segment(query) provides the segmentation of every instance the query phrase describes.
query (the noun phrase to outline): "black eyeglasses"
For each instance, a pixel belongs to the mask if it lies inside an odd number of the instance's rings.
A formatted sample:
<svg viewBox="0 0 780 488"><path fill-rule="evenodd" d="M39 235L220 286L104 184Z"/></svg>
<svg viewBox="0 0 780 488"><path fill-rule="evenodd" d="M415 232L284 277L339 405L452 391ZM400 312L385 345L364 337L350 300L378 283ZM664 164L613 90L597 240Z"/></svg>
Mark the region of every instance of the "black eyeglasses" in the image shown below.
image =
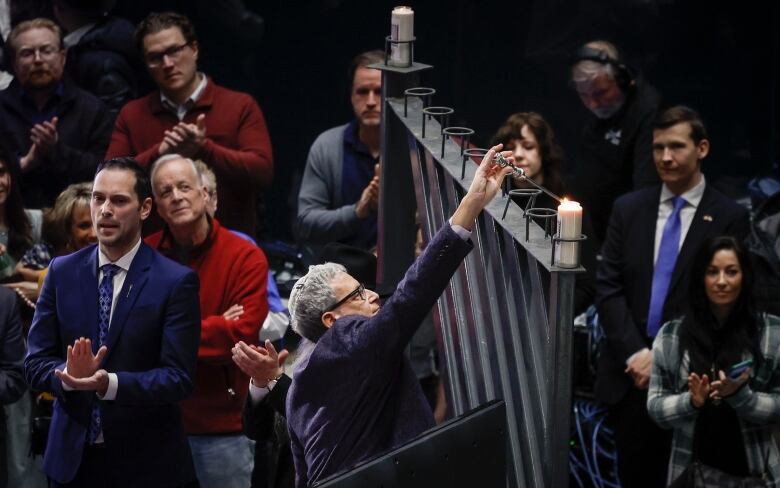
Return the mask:
<svg viewBox="0 0 780 488"><path fill-rule="evenodd" d="M353 298L357 295L359 295L361 300L365 300L365 287L361 282L357 288L345 296L345 297L326 309L323 313L327 313L336 309L347 302Z"/></svg>
<svg viewBox="0 0 780 488"><path fill-rule="evenodd" d="M184 49L190 45L190 43L185 43L180 45L175 45L170 47L164 51L159 53L147 53L146 58L146 63L149 68L156 68L162 65L166 56L173 62L178 61Z"/></svg>

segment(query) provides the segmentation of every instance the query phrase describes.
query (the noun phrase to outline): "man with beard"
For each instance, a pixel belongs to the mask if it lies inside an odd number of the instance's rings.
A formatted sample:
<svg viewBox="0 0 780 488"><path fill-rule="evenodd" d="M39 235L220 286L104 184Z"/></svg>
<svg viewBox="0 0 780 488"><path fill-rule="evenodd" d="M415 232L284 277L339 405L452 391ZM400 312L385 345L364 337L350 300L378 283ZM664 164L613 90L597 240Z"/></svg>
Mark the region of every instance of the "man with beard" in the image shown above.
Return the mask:
<svg viewBox="0 0 780 488"><path fill-rule="evenodd" d="M366 66L384 60L383 51L370 51L358 55L353 61L350 69L351 101L356 118L350 123L329 129L319 136L310 149L298 199L297 227L299 238L311 253L316 253L325 243L338 242L365 249L372 249L376 244L379 180L378 169L380 146L381 72Z"/></svg>
<svg viewBox="0 0 780 488"><path fill-rule="evenodd" d="M52 20L40 18L19 23L9 35L8 42L15 79L8 88L0 93L0 143L8 154L17 155L22 176L21 181L25 206L29 208L39 208L52 205L58 194L71 183L91 180L108 144L111 131L111 121L105 106L94 96L80 89L63 77L66 57L60 29Z"/></svg>
<svg viewBox="0 0 780 488"><path fill-rule="evenodd" d="M652 125L660 99L656 90L624 64L615 45L602 40L596 40L586 44L577 51L572 69L572 82L583 104L596 117L583 128L575 189L578 196L589 211L598 242L604 241L612 205L616 198L627 192L659 183L652 156Z"/></svg>

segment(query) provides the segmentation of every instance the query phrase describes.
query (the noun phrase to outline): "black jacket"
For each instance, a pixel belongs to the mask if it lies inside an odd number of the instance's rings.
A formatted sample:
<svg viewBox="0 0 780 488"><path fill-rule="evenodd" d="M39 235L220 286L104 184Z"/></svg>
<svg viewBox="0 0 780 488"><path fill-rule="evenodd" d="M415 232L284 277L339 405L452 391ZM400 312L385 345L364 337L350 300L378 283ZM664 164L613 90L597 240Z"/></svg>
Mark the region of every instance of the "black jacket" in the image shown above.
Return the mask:
<svg viewBox="0 0 780 488"><path fill-rule="evenodd" d="M68 49L66 68L67 73L79 87L95 95L103 101L114 118L125 103L144 94L143 88L151 88L144 75L145 69L140 60L140 55L135 47L133 38L134 26L125 20L111 17L107 17L102 19L80 39L78 43Z"/></svg>
<svg viewBox="0 0 780 488"><path fill-rule="evenodd" d="M577 176L573 189L591 218L598 242L604 242L613 202L620 196L631 191L659 183L652 155L652 125L661 98L655 89L638 76L635 86L629 93L622 109L610 119L595 119L584 127L578 154Z"/></svg>
<svg viewBox="0 0 780 488"><path fill-rule="evenodd" d="M746 241L746 246L750 254L754 275L754 295L756 307L758 311L768 312L774 315L780 315L780 193L776 193L762 204L756 214L751 226L751 232Z"/></svg>
<svg viewBox="0 0 780 488"><path fill-rule="evenodd" d="M62 190L72 183L93 180L97 165L102 161L110 139L112 128L112 121L103 103L93 95L77 87L66 78L63 82L62 93L53 102L54 113L58 116L58 142L53 155L36 168L22 175L20 184L26 208L39 208L51 205ZM34 105L22 92L18 81L14 80L8 88L0 92L0 145L7 156L16 160L27 153L31 147L30 135L33 117L37 111Z"/></svg>
<svg viewBox="0 0 780 488"><path fill-rule="evenodd" d="M661 187L658 185L624 195L615 202L602 252L602 260L597 270L596 301L600 321L607 337L601 343L595 392L597 398L609 404L618 403L633 384L625 371L627 358L644 347L650 347L652 342L646 335L646 328L654 268L654 249L658 207ZM704 192L677 258L664 306L662 322L677 318L684 312L689 284L690 267L694 257L702 243L709 238L722 235L732 235L742 240L748 233L749 218L747 210L714 189L708 183Z"/></svg>

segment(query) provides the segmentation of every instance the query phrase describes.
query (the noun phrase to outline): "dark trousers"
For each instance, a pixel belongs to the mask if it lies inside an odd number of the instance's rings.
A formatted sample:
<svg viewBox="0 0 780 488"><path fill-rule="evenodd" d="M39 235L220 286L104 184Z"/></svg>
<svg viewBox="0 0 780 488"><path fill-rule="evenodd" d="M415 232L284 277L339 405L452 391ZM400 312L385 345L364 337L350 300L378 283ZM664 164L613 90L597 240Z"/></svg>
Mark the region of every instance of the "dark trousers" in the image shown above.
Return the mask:
<svg viewBox="0 0 780 488"><path fill-rule="evenodd" d="M82 457L81 463L75 477L71 482L64 484L59 483L50 479L49 484L50 488L98 488L109 487L111 484L108 477L110 473L110 468L107 464L106 455L106 450L102 444L98 444L94 446L85 446Z"/></svg>
<svg viewBox="0 0 780 488"><path fill-rule="evenodd" d="M617 462L619 479L623 488L645 487L654 488L666 486L666 480L671 450L672 431L662 429L650 419L646 409L647 397L647 390L639 390L632 387L623 399L609 410L614 431L618 458Z"/></svg>
<svg viewBox="0 0 780 488"><path fill-rule="evenodd" d="M64 484L49 479L49 488L113 488L117 484L110 477L112 471L106 456L106 450L101 444L94 446L85 446L82 457L81 463L75 477L71 482ZM198 485L196 481L192 483L184 485L184 488L197 488ZM144 469L140 465L138 469Z"/></svg>

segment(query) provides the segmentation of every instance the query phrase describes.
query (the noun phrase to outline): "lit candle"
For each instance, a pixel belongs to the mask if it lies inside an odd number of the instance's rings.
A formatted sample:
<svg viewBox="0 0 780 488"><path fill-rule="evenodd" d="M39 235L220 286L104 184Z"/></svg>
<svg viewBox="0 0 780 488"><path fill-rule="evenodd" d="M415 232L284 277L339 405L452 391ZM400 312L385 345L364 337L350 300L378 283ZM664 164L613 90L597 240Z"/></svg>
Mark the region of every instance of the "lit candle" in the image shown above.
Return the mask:
<svg viewBox="0 0 780 488"><path fill-rule="evenodd" d="M391 22L391 37L392 41L411 41L413 38L413 31L414 13L411 7L403 6L399 6L392 9ZM388 63L389 65L399 67L408 67L412 65L411 52L411 43L405 42L401 44L391 43L391 51Z"/></svg>
<svg viewBox="0 0 780 488"><path fill-rule="evenodd" d="M568 200L564 198L563 202L558 206L557 226L558 232L558 236L562 238L575 238L581 236L582 218L582 208L578 202ZM579 242L559 242L556 251L556 265L565 268L572 268L578 266L578 250Z"/></svg>

